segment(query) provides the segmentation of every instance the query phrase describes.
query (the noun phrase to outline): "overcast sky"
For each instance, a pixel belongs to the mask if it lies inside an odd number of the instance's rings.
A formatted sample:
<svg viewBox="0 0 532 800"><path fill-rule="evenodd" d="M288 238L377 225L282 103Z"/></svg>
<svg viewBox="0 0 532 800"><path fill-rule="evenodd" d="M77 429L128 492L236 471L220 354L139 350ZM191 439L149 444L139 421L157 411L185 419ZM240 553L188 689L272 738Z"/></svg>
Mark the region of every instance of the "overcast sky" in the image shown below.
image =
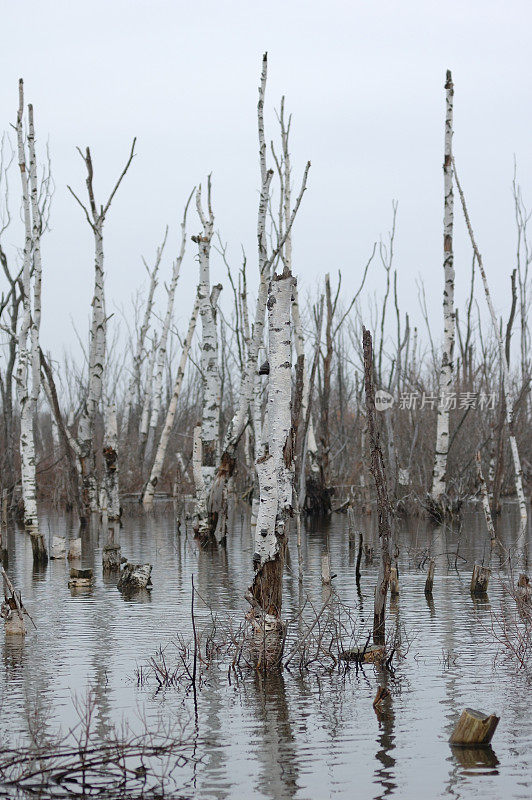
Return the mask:
<svg viewBox="0 0 532 800"><path fill-rule="evenodd" d="M107 306L128 305L132 293L146 282L141 256L151 260L167 223L171 229L163 272L169 273L171 256L176 252L183 204L192 187L212 171L216 224L237 268L242 244L246 247L250 272L255 273L258 176L256 102L262 52L268 50L267 138L277 136L274 112L283 93L293 117L292 158L296 180L308 158L312 163L309 186L294 232L294 268L303 291L313 290L324 273L342 269L346 291L356 289L372 243L390 228L392 199L399 200L396 252L401 306L419 320L415 279L421 275L425 281L435 334L439 340L441 327L443 182L442 173L445 69L452 68L455 85L455 155L499 312L507 313L509 274L515 263L515 232L511 189L514 152L525 197L532 197L530 29L532 8L526 0L439 0L284 2L183 2L179 0L3 1L0 97L3 130L16 120L18 77L25 77L26 99L34 104L39 145L49 140L56 186L50 232L44 241L42 342L59 356L63 347L76 349L71 319L85 336L93 278L91 231L65 185L84 193L84 167L75 146L92 147L97 200L104 201L126 158L134 135L138 153L109 213L105 229ZM198 273L193 244L189 241L180 279L176 317L184 325ZM456 213L457 300L464 302L471 262L460 215ZM11 257L22 243L14 226L3 238ZM220 260L214 258L212 279L227 284ZM376 267L369 287L381 291L383 272ZM199 230L195 212L190 214L189 234ZM18 175L12 172L12 198L19 192Z"/></svg>

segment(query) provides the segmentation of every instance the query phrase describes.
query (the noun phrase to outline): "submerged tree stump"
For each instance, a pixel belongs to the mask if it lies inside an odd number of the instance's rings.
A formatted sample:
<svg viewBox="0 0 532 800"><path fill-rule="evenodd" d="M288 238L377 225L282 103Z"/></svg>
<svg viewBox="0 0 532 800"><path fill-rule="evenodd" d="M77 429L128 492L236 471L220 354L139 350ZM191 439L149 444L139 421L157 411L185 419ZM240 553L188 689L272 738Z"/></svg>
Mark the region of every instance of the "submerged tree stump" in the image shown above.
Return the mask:
<svg viewBox="0 0 532 800"><path fill-rule="evenodd" d="M60 559L64 559L66 555L66 539L63 537L53 536L50 557L53 560Z"/></svg>
<svg viewBox="0 0 532 800"><path fill-rule="evenodd" d="M391 596L395 597L399 596L399 585L398 570L396 566L392 566L390 570L390 592Z"/></svg>
<svg viewBox="0 0 532 800"><path fill-rule="evenodd" d="M73 560L81 558L81 537L69 541L68 559Z"/></svg>
<svg viewBox="0 0 532 800"><path fill-rule="evenodd" d="M473 570L471 581L470 591L473 596L483 596L487 594L488 587L491 570L487 567L475 564Z"/></svg>
<svg viewBox="0 0 532 800"><path fill-rule="evenodd" d="M430 559L428 569L427 576L425 584L425 595L432 595L434 579L435 565L435 559Z"/></svg>
<svg viewBox="0 0 532 800"><path fill-rule="evenodd" d="M495 715L487 715L481 712L469 708L465 708L451 736L449 741L451 745L456 746L467 747L471 746L476 747L489 745L499 722L500 718Z"/></svg>
<svg viewBox="0 0 532 800"><path fill-rule="evenodd" d="M3 579L4 602L0 606L0 615L4 619L6 635L11 635L24 636L27 632L24 618L24 614L28 614L22 602L20 590L15 589L3 567L0 567L0 573Z"/></svg>
<svg viewBox="0 0 532 800"><path fill-rule="evenodd" d="M118 539L118 526L113 525L108 527L107 540L102 552L102 560L103 570L106 572L116 572L120 569L121 561L121 554L120 543Z"/></svg>
<svg viewBox="0 0 532 800"><path fill-rule="evenodd" d="M529 578L526 574L520 574L518 580L515 593L517 600L523 602L530 602L532 599L532 589Z"/></svg>
<svg viewBox="0 0 532 800"><path fill-rule="evenodd" d="M37 565L45 565L48 561L48 555L45 540L43 534L37 533L31 533L31 539L33 555L33 562Z"/></svg>
<svg viewBox="0 0 532 800"><path fill-rule="evenodd" d="M127 592L132 592L151 587L152 583L151 580L152 564L134 564L127 562L124 565L117 587L120 591Z"/></svg>
<svg viewBox="0 0 532 800"><path fill-rule="evenodd" d="M280 670L282 666L286 629L286 624L277 616L262 612L261 608L255 607L246 615L251 624L252 632L249 642L250 656L257 669L268 673Z"/></svg>
<svg viewBox="0 0 532 800"><path fill-rule="evenodd" d="M339 656L340 660L349 662L370 663L377 663L383 660L385 655L385 646L373 644L366 646L360 646L342 651Z"/></svg>
<svg viewBox="0 0 532 800"><path fill-rule="evenodd" d="M93 581L93 570L90 568L84 569L70 568L70 579L68 583L68 588L86 588L91 586Z"/></svg>

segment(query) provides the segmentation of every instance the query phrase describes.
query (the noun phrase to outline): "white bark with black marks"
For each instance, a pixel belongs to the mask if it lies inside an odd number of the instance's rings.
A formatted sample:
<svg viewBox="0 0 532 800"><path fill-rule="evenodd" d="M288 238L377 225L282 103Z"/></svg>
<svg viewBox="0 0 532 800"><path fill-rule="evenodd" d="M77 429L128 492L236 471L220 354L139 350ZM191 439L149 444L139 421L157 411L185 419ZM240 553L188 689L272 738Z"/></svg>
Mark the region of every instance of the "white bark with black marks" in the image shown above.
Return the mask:
<svg viewBox="0 0 532 800"><path fill-rule="evenodd" d="M454 90L451 74L448 70L446 84L446 109L444 159L444 276L443 310L444 324L444 339L439 384L439 399L437 417L436 443L431 498L437 503L446 492L447 486L447 460L449 445L450 404L449 400L453 384L453 368L455 333L454 286L455 274L453 259L453 218L454 214L452 146L453 126L453 98Z"/></svg>

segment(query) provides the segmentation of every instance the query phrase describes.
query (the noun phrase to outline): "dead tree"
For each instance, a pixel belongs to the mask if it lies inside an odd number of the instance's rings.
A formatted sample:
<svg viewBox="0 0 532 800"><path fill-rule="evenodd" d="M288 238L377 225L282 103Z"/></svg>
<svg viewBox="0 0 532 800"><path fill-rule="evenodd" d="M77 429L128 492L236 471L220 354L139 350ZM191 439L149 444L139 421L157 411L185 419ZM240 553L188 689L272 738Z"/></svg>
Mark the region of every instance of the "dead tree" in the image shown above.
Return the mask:
<svg viewBox="0 0 532 800"><path fill-rule="evenodd" d="M289 518L293 512L293 452L294 448L291 407L292 380L291 375L291 304L294 281L292 276L284 272L271 280L268 301L269 350L269 382L267 424L264 455L258 458L256 463L260 487L260 503L255 533L254 580L246 596L252 607L248 615L252 628L252 651L257 667L267 672L279 668L282 656L286 626L281 617L282 603L282 583Z"/></svg>
<svg viewBox="0 0 532 800"><path fill-rule="evenodd" d="M93 233L95 258L94 291L92 302L92 316L90 334L88 387L87 398L82 411L78 429L79 458L83 480L83 501L86 507L85 517L98 510L99 502L96 467L95 432L95 420L102 399L105 376L107 321L105 305L103 227L112 201L133 159L136 139L134 138L128 159L105 205L98 206L95 199L93 183L93 166L90 148L86 148L85 154L78 148L87 170L86 186L88 197L88 208L69 185L69 190L82 209Z"/></svg>
<svg viewBox="0 0 532 800"><path fill-rule="evenodd" d="M447 70L446 89L446 103L444 173L444 284L443 301L444 339L439 384L439 396L434 466L429 508L438 516L445 514L445 498L447 491L447 460L449 448L450 403L449 398L453 383L453 368L455 333L454 282L455 275L453 259L453 215L454 211L453 192L452 138L453 134L453 98L454 90L451 73Z"/></svg>
<svg viewBox="0 0 532 800"><path fill-rule="evenodd" d="M390 547L392 538L391 510L389 501L384 462L380 441L380 436L376 416L372 340L371 333L363 327L364 375L365 379L366 413L370 443L371 463L370 469L375 483L377 496L378 526L381 549L381 559L377 584L375 591L373 635L374 643L380 645L385 643L385 621L386 601L390 577L391 565Z"/></svg>

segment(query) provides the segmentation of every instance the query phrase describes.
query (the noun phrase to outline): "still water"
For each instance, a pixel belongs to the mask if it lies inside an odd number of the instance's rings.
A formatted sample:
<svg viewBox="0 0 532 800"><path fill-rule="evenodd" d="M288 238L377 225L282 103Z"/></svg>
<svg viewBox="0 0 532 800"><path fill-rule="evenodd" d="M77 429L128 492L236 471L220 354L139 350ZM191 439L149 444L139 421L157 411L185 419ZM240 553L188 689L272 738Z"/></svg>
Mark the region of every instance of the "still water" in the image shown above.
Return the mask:
<svg viewBox="0 0 532 800"><path fill-rule="evenodd" d="M73 701L89 688L95 691L97 724L103 732L112 721L162 714L182 722L198 763L180 769L181 791L172 797L318 800L352 798L530 798L532 793L532 715L530 707L531 676L497 654L501 649L491 633L493 616L512 618L516 605L504 590L505 575L494 565L488 600L471 600L469 581L473 562L486 556L486 534L480 513L466 513L460 531L432 527L416 519L400 525L400 596L388 613L388 627L401 626L409 645L403 658L395 662L395 674L384 674L372 665L343 674L314 668L302 673L297 669L266 681L247 669L236 679L228 680L227 659L210 667L198 696L198 717L195 725L191 697L179 688L156 692L153 682L139 688L134 671L178 635L191 636L191 576L200 596L222 620L239 622L247 608L243 596L252 578L252 540L244 514L237 521L224 550L200 552L183 524L178 534L172 510L163 508L147 518L132 510L125 515L121 535L122 552L130 561L153 564L153 591L127 600L117 591L114 580L101 575L102 538L97 529L84 533L81 566L95 568L94 587L77 594L67 589L68 562L52 560L43 571L33 572L30 538L14 528L9 530L9 573L37 625L21 644L1 638L1 736L25 737L37 708L49 727L71 725L77 720ZM321 551L329 547L335 593L356 614L363 644L372 621L372 597L379 562L362 563L361 596L354 580L356 552L349 544L346 516L339 514L303 529L304 590L319 608L323 595L320 576ZM450 750L447 739L462 709L468 706L502 716L489 757L471 760ZM285 577L283 617L295 618L301 598L297 576L297 552L294 540L290 541L291 565ZM417 567L427 547L437 563L432 603L424 595L424 572ZM50 514L41 517L41 529L55 535L77 536L65 518ZM517 525L511 508L501 516L499 537L510 546ZM392 695L379 716L372 707L378 683L387 685ZM356 522L378 553L374 519L365 517ZM212 612L196 597L197 628L208 624Z"/></svg>

